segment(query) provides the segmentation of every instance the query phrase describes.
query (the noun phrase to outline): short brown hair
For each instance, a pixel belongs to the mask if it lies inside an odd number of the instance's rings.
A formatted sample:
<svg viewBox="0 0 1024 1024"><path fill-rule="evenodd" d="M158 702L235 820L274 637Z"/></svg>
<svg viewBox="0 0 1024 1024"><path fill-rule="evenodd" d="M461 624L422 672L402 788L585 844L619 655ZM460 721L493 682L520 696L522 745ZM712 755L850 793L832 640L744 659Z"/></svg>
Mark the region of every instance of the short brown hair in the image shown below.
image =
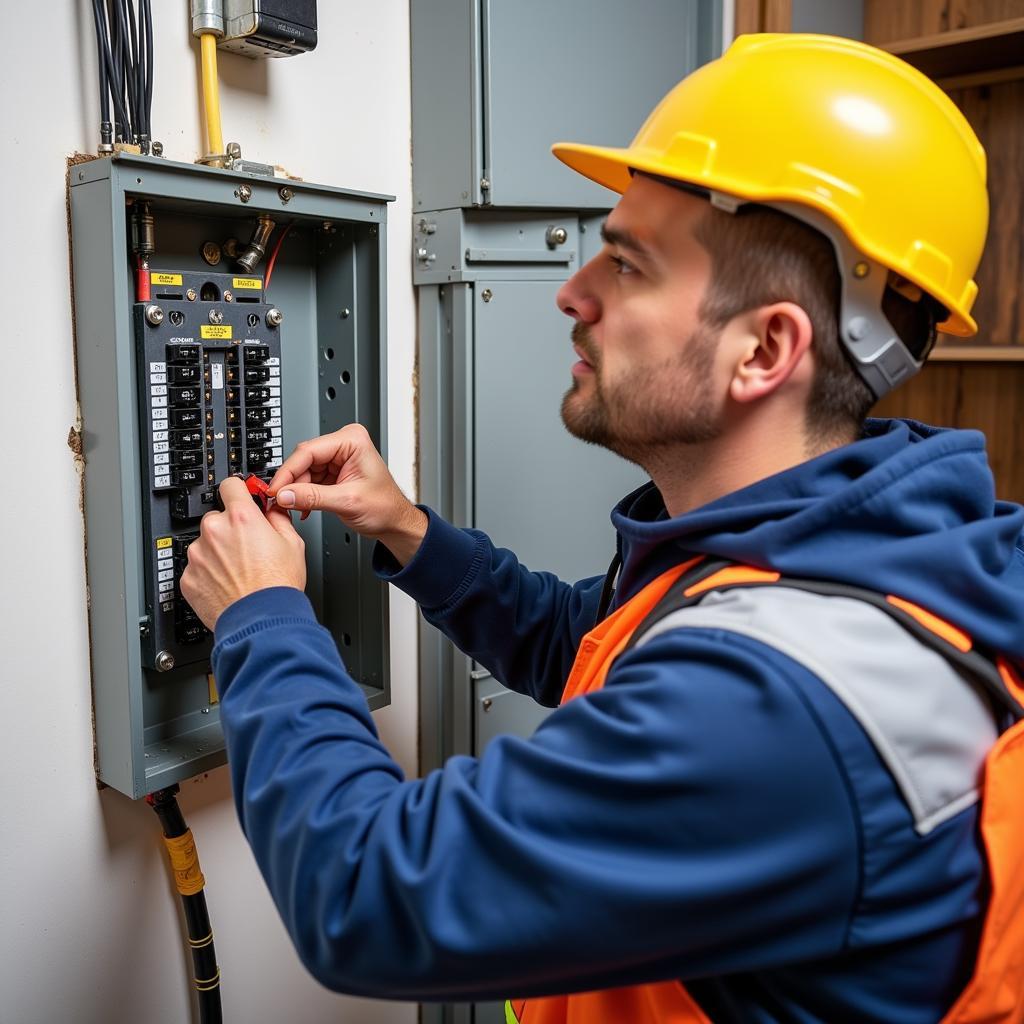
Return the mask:
<svg viewBox="0 0 1024 1024"><path fill-rule="evenodd" d="M711 280L701 308L702 319L718 329L743 312L779 301L791 301L803 308L811 321L816 368L807 409L806 429L810 438L843 442L857 436L875 399L870 389L857 373L841 345L838 330L841 283L834 247L823 234L788 215L762 206L742 206L734 215L710 206L693 231L697 240L709 253L712 265Z"/></svg>

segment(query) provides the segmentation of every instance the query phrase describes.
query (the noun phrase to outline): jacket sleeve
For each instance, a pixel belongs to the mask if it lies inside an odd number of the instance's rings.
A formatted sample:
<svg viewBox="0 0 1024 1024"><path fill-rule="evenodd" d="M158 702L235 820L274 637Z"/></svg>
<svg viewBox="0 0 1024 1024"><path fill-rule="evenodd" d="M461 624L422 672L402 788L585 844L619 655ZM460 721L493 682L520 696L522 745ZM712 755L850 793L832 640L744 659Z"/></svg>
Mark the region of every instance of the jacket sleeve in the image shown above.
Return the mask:
<svg viewBox="0 0 1024 1024"><path fill-rule="evenodd" d="M250 595L227 610L217 625L214 660L234 793L241 823L294 944L311 973L331 989L368 996L421 1000L470 1000L546 994L677 977L683 979L827 956L843 947L858 892L858 822L832 746L787 676L800 668L750 639L693 629L664 634L618 660L602 691L570 701L551 715L530 740L500 737L480 759L457 757L420 780L407 781L379 741L362 692L346 673L330 635L316 624L310 604L299 591L278 587Z"/></svg>
<svg viewBox="0 0 1024 1024"><path fill-rule="evenodd" d="M382 579L399 587L418 603L425 618L443 632L462 651L486 667L499 682L550 707L557 706L582 637L594 626L604 577L595 577L571 586L550 573L528 571L510 550L496 548L483 532L454 527L425 507L430 522L421 548L405 568L401 567L381 544L374 551L374 568Z"/></svg>

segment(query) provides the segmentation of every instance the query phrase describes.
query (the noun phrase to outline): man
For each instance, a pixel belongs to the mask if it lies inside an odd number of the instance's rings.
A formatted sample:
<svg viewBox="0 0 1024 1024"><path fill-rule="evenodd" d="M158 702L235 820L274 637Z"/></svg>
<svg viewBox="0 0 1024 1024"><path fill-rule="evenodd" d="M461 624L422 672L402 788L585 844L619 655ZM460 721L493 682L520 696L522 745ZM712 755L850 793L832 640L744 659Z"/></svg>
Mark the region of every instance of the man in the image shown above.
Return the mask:
<svg viewBox="0 0 1024 1024"><path fill-rule="evenodd" d="M300 955L319 979L337 990L393 998L467 1000L512 996L507 1015L526 1024L584 1022L952 1021L1021 1019L1021 942L1012 934L1024 897L1024 841L1012 798L1024 777L1016 667L1024 657L1022 509L995 500L981 435L864 418L873 400L921 366L937 326L967 335L987 214L983 151L962 116L938 89L906 65L859 43L822 37L749 36L675 88L625 151L558 145L558 157L623 194L604 226L604 248L560 290L578 358L561 413L570 432L641 464L653 480L615 508L622 571L571 586L527 570L477 532L457 530L404 498L360 426L300 445L272 482L280 507L324 510L376 541L376 570L417 599L426 617L505 683L557 708L530 740L497 739L480 759L456 758L422 780L407 782L378 741L362 698L304 597L302 544L281 508L262 518L237 480L222 484L227 512L206 517L181 588L217 638L214 661L240 820Z"/></svg>

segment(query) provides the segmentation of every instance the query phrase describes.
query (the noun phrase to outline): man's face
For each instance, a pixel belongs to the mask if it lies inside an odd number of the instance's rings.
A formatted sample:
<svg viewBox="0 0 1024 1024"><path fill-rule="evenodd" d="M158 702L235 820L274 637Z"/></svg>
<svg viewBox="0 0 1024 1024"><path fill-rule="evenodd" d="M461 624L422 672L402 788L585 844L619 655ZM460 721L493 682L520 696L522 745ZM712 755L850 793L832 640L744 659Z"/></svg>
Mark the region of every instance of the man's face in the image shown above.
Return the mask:
<svg viewBox="0 0 1024 1024"><path fill-rule="evenodd" d="M562 403L562 418L568 430L579 439L604 446L642 465L647 454L669 445L711 441L721 433L723 397L714 387L718 332L701 323L699 307L710 277L710 258L691 231L706 209L706 200L638 175L609 216L603 229L603 250L564 285L558 294L558 307L575 320L571 337L580 360L572 368L573 382Z"/></svg>

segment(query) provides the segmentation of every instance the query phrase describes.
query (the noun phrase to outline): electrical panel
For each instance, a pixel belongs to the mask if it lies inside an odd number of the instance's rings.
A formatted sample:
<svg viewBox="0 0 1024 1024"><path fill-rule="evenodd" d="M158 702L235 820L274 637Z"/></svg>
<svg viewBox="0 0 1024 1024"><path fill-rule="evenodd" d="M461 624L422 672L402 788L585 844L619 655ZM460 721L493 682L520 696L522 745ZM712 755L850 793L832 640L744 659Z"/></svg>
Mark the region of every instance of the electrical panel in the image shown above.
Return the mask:
<svg viewBox="0 0 1024 1024"><path fill-rule="evenodd" d="M210 634L180 594L179 579L187 563L188 545L197 538L201 516L215 508L218 484L230 474L254 474L269 481L283 459L281 391L281 310L263 301L263 278L176 270L150 270L147 284L150 299L136 303L134 313L138 363L140 424L143 458L145 548L150 552L146 565L146 616L143 634L143 664L159 671L210 658Z"/></svg>
<svg viewBox="0 0 1024 1024"><path fill-rule="evenodd" d="M210 657L213 639L182 597L178 584L204 514L216 508L218 483L235 473L262 487L297 443L359 421L385 455L386 397L385 289L387 196L122 153L69 167L77 373L79 393L96 768L99 781L137 798L224 763L225 751ZM372 547L332 515L316 514L296 525L306 545L307 594L372 709L388 704L388 595L371 569Z"/></svg>

